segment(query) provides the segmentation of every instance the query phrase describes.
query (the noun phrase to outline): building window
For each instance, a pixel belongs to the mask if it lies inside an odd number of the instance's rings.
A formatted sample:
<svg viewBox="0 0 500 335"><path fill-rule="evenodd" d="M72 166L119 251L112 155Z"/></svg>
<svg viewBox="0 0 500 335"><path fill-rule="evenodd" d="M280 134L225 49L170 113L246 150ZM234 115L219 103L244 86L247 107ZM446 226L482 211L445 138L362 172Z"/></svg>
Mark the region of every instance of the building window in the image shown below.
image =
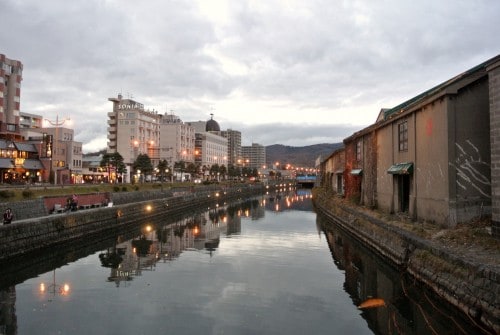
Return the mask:
<svg viewBox="0 0 500 335"><path fill-rule="evenodd" d="M398 125L399 141L399 151L407 151L408 149L408 124L406 120L405 122L403 122Z"/></svg>
<svg viewBox="0 0 500 335"><path fill-rule="evenodd" d="M363 141L359 140L356 145L356 158L358 162L362 160L362 142Z"/></svg>

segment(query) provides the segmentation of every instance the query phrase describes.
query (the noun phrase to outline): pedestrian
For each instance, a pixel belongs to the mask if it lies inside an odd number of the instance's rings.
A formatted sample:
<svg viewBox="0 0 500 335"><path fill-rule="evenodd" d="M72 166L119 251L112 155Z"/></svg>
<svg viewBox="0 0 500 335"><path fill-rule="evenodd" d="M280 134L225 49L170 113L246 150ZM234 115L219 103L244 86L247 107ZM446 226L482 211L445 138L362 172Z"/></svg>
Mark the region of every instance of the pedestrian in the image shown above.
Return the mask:
<svg viewBox="0 0 500 335"><path fill-rule="evenodd" d="M13 214L11 209L9 208L7 208L4 213L3 216L3 223L6 224L10 224L12 222L13 218Z"/></svg>
<svg viewBox="0 0 500 335"><path fill-rule="evenodd" d="M78 207L78 198L76 194L73 194L73 195L71 199L71 209L72 211L76 211Z"/></svg>

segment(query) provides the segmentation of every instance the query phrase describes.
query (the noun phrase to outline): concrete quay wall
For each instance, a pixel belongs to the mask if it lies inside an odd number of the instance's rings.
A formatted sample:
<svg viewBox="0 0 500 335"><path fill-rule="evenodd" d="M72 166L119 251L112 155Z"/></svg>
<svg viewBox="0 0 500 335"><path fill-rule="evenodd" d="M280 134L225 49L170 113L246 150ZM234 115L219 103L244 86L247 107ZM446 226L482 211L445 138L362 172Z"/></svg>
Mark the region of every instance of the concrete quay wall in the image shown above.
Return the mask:
<svg viewBox="0 0 500 335"><path fill-rule="evenodd" d="M131 192L127 194L127 203L110 207L104 207L40 216L23 220L16 220L12 224L0 226L0 262L6 262L17 257L43 250L55 248L59 245L71 243L80 239L89 238L97 240L107 238L110 233L147 221L152 222L163 222L170 218L195 212L204 209L208 206L246 198L262 194L263 189L259 184L234 188L222 189L211 188L194 190L178 190L172 193L165 193L162 198L159 193L146 195L141 192ZM112 200L124 201L117 198L112 197Z"/></svg>
<svg viewBox="0 0 500 335"><path fill-rule="evenodd" d="M340 205L332 206L321 199L314 199L317 213L325 216L328 220L335 224L392 264L407 272L463 312L472 321L491 329L496 333L500 333L500 267L483 264L472 259L466 259L451 252L442 245L423 239L408 232L388 224L363 212Z"/></svg>

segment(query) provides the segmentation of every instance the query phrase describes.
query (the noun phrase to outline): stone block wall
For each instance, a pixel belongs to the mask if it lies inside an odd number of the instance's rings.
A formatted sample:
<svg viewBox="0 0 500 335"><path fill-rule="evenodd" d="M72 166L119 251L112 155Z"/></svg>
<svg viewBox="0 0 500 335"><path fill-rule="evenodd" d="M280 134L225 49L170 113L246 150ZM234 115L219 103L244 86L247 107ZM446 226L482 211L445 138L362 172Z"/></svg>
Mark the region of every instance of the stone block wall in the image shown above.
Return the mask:
<svg viewBox="0 0 500 335"><path fill-rule="evenodd" d="M14 214L14 221L18 220L22 220L31 218L44 216L49 214L45 205L43 197L36 199L17 202L9 203L0 203L0 214L2 214L7 208L11 208Z"/></svg>
<svg viewBox="0 0 500 335"><path fill-rule="evenodd" d="M475 261L473 257L465 259L454 254L441 245L432 242L418 237L403 230L393 227L382 221L355 209L341 205L333 205L323 199L315 199L315 205L318 213L326 217L377 254L401 269L406 269L410 274L467 315L480 318L482 322L500 333L500 294L500 271L498 267Z"/></svg>
<svg viewBox="0 0 500 335"><path fill-rule="evenodd" d="M24 255L46 249L55 248L61 244L73 243L85 238L94 238L98 240L107 236L106 232L113 232L134 225L139 225L147 220L151 222L165 222L165 218L171 219L200 210L206 210L207 206L262 194L263 188L254 186L230 189L214 188L200 189L195 192L175 192L179 195L169 197L165 194L157 193L139 194L142 192L128 192L119 195L127 195L128 203L111 207L101 207L78 211L34 217L21 220L14 220L12 224L0 226L0 263L14 257ZM22 206L45 209L43 198L20 204L14 202L11 207L16 211L21 211ZM145 200L143 198L157 198ZM119 201L125 201L122 197ZM32 213L37 210L33 208Z"/></svg>

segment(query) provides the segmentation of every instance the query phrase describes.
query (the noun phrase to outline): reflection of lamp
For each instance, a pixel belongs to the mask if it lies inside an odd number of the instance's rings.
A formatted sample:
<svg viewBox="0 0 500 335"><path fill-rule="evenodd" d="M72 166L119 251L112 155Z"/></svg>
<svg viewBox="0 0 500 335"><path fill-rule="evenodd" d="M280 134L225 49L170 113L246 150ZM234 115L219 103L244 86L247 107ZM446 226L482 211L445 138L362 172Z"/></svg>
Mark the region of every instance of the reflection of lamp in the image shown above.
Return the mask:
<svg viewBox="0 0 500 335"><path fill-rule="evenodd" d="M47 286L43 282L41 283L40 284L39 290L41 294L45 294L46 292L51 293L54 297L57 292L61 295L65 296L69 294L70 288L69 284L65 283L61 285L56 284L55 272L55 268L53 271L53 279L52 283Z"/></svg>

